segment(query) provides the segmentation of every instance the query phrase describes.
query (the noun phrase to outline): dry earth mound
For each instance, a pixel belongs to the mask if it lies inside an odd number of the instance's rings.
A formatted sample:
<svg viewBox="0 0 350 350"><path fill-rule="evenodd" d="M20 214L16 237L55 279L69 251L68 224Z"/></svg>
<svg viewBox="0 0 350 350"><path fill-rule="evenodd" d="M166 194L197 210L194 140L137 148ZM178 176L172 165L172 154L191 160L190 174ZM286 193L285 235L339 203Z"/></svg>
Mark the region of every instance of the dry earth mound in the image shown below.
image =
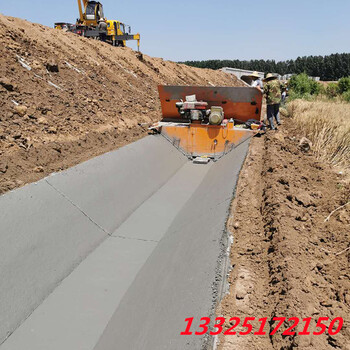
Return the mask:
<svg viewBox="0 0 350 350"><path fill-rule="evenodd" d="M248 335L229 335L221 338L220 350L238 349L265 350L280 350L299 349L308 350L349 349L350 340L349 321L350 296L349 267L350 257L349 242L350 206L345 204L349 202L350 190L348 180L344 174L337 173L328 164L316 159L312 151L308 151L299 144L304 134L296 129L292 120L285 119L285 122L277 133L269 133L264 137L253 139L246 161L241 174L233 207L233 217L229 225L235 239L231 252L232 270L229 280L231 285L230 294L225 297L218 312L228 320L232 317L256 317L252 323L254 331L258 331L260 324L259 319L267 316L268 320L265 329L266 335L256 335L252 332ZM333 319L341 316L345 322L339 334L331 335L326 332L321 335L312 335L312 331L319 331L315 324L320 317L328 317L327 328ZM298 317L300 321L295 330L297 334L287 336L281 333L293 324L286 321L280 331L269 337L270 332L276 327L277 323L272 321L273 317ZM311 316L310 335L299 335L305 324L303 319ZM246 330L245 328L237 327L236 332ZM234 325L227 322L225 330Z"/></svg>
<svg viewBox="0 0 350 350"><path fill-rule="evenodd" d="M194 68L161 59L139 54L128 48L116 48L101 42L84 38L19 19L0 15L0 193L38 179L52 172L63 169L132 141L146 133L144 126L160 118L160 105L158 101L157 84L163 84L239 86L243 85L234 77L218 71Z"/></svg>

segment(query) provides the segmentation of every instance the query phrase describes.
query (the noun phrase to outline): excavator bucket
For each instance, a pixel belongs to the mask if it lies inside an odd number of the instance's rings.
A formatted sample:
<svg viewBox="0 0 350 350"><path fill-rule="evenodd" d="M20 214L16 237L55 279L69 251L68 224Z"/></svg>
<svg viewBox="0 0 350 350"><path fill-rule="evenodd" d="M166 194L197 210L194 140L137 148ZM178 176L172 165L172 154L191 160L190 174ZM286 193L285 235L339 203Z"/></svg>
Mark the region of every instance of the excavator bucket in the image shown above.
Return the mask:
<svg viewBox="0 0 350 350"><path fill-rule="evenodd" d="M158 131L166 138L177 148L189 158L194 159L199 157L210 158L215 160L219 159L238 145L261 131L261 125L260 121L262 102L262 94L259 89L247 87L211 87L189 86L160 86L158 87L162 111L162 121L154 125L152 129ZM223 119L221 125L213 125L203 117L203 120L191 120L180 112L177 103L184 101L195 94L197 101L206 102L208 110L213 108L221 107L223 112Z"/></svg>

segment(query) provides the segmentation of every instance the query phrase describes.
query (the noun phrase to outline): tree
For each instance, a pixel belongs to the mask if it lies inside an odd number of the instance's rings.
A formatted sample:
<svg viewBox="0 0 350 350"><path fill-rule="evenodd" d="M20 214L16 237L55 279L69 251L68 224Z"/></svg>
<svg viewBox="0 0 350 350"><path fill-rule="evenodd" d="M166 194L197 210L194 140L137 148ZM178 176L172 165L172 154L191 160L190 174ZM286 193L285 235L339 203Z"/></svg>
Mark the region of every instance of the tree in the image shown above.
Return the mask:
<svg viewBox="0 0 350 350"><path fill-rule="evenodd" d="M297 59L277 62L273 60L251 60L247 61L235 60L219 60L197 61L191 61L181 62L191 66L203 68L220 69L224 67L229 67L241 69L262 71L266 73L270 72L277 73L282 75L287 74L296 74L305 73L310 76L316 76L326 81L335 81L343 77L350 76L350 53L344 53L340 54L334 54L326 56L310 56L298 57Z"/></svg>

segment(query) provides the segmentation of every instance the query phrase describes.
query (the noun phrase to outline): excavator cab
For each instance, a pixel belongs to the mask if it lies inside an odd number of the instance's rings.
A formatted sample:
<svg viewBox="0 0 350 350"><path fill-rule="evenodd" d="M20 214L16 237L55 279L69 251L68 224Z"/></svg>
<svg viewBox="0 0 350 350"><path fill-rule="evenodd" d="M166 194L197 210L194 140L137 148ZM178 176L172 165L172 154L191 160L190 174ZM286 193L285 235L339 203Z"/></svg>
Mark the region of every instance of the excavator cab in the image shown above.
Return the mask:
<svg viewBox="0 0 350 350"><path fill-rule="evenodd" d="M97 27L99 20L104 17L103 9L103 5L99 2L98 1L78 0L78 4L80 17L77 21L77 25L92 26L93 26Z"/></svg>
<svg viewBox="0 0 350 350"><path fill-rule="evenodd" d="M103 5L99 2L94 1L90 1L87 3L86 10L86 20L90 21L94 21L97 24L100 19L104 17L103 10Z"/></svg>

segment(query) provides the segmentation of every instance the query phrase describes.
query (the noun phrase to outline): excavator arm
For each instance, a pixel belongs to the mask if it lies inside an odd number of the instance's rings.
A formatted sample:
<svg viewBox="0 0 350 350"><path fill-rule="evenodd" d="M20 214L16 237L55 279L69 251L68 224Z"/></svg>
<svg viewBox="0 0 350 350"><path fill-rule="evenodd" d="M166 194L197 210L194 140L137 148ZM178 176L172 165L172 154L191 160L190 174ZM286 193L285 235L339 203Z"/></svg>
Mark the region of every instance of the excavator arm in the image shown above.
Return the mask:
<svg viewBox="0 0 350 350"><path fill-rule="evenodd" d="M86 6L88 2L88 0L77 0L78 2L79 11L80 19L81 24L84 20L84 15L86 11Z"/></svg>

